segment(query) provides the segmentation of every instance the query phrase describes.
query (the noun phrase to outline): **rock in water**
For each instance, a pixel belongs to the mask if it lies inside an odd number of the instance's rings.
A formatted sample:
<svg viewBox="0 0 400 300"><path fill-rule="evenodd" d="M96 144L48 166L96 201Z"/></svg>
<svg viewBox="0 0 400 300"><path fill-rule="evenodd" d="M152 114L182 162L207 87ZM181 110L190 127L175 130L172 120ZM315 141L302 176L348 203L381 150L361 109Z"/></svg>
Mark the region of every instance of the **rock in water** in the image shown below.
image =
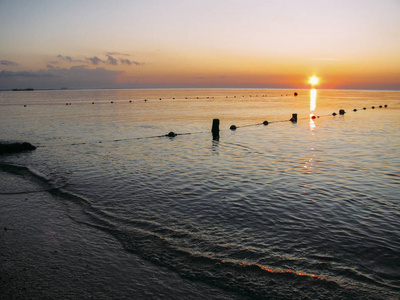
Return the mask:
<svg viewBox="0 0 400 300"><path fill-rule="evenodd" d="M18 143L10 143L6 144L0 143L0 154L16 153L20 152L27 151L35 150L37 148L31 144L26 142L20 143L16 142Z"/></svg>

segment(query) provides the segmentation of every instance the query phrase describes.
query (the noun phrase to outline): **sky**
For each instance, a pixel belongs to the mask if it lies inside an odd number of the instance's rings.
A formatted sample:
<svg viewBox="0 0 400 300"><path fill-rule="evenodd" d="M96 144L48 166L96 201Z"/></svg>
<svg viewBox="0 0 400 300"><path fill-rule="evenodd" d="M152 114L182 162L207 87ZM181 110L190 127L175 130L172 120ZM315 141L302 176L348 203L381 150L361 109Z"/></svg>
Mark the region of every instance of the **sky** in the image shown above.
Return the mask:
<svg viewBox="0 0 400 300"><path fill-rule="evenodd" d="M400 0L144 0L89 1L85 0L0 0L0 89L27 88L43 89L64 88L72 89L91 88L309 88L308 78L314 74L321 79L318 88L335 89L367 89L400 90Z"/></svg>

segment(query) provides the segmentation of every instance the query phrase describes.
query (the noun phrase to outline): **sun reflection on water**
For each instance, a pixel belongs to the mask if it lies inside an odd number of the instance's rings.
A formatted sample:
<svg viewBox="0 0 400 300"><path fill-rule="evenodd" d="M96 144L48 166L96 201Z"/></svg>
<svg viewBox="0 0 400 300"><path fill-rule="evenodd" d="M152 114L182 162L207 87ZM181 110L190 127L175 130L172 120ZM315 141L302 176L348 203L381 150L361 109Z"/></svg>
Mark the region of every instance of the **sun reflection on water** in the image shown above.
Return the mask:
<svg viewBox="0 0 400 300"><path fill-rule="evenodd" d="M313 112L315 111L316 107L317 90L315 89L311 89L310 92L310 129L313 130L314 130L316 126L314 120L315 117Z"/></svg>

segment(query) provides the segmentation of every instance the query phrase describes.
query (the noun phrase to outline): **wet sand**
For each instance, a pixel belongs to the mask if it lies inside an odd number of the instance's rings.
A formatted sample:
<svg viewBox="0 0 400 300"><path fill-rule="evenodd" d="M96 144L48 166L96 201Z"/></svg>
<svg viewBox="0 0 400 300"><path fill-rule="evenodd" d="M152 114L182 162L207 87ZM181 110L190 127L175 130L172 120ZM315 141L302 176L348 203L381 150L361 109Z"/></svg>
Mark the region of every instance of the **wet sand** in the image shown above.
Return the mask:
<svg viewBox="0 0 400 300"><path fill-rule="evenodd" d="M67 208L60 200L46 192L33 192L35 193L0 194L0 299L7 299L228 299L243 298L201 283L181 278L176 274L162 267L153 265L134 254L126 252L113 237L99 230L77 222L68 217Z"/></svg>

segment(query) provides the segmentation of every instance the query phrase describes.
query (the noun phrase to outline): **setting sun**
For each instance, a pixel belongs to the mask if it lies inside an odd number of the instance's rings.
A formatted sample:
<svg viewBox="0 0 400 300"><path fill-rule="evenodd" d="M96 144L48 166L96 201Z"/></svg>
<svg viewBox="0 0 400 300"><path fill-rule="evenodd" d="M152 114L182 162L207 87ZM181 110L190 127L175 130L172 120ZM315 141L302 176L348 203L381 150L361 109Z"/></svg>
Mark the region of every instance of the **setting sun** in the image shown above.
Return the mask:
<svg viewBox="0 0 400 300"><path fill-rule="evenodd" d="M317 85L319 82L319 78L315 76L313 76L309 78L309 83L312 85Z"/></svg>

